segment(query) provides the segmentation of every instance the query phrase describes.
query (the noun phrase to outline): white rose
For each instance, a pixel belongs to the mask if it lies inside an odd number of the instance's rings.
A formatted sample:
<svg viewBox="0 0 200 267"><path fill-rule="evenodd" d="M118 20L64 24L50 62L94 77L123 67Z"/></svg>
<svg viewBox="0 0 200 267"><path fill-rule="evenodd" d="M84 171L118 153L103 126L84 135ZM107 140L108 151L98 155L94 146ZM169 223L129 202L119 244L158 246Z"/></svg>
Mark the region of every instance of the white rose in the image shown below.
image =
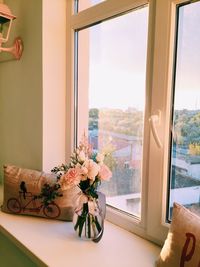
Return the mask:
<svg viewBox="0 0 200 267"><path fill-rule="evenodd" d="M85 175L88 173L88 169L86 167L82 166L81 169L81 170L84 176Z"/></svg>
<svg viewBox="0 0 200 267"><path fill-rule="evenodd" d="M82 162L84 162L86 158L84 151L80 151L78 156L78 160Z"/></svg>
<svg viewBox="0 0 200 267"><path fill-rule="evenodd" d="M80 179L83 181L87 180L88 169L86 167L82 166L81 169L82 178Z"/></svg>
<svg viewBox="0 0 200 267"><path fill-rule="evenodd" d="M95 162L91 159L90 160L86 160L83 165L83 167L87 168L87 177L92 180L94 180L96 176L97 176L100 169L100 166Z"/></svg>
<svg viewBox="0 0 200 267"><path fill-rule="evenodd" d="M96 157L96 161L100 163L103 163L104 157L104 155L100 153L98 153Z"/></svg>

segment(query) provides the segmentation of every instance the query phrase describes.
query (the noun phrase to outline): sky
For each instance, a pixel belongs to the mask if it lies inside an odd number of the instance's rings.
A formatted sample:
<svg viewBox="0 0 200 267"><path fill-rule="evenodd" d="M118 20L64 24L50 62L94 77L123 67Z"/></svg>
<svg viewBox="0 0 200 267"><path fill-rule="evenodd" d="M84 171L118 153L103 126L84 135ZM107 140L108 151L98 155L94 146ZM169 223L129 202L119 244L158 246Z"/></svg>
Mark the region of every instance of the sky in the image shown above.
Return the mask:
<svg viewBox="0 0 200 267"><path fill-rule="evenodd" d="M144 108L145 92L146 52L147 48L147 32L148 8L144 8L139 10L131 12L127 14L104 22L90 28L90 64L89 99L90 107L103 107L127 109L129 107L135 107L141 110Z"/></svg>
<svg viewBox="0 0 200 267"><path fill-rule="evenodd" d="M175 89L176 87L175 100L175 108L178 109L186 108L189 109L200 109L200 25L200 2L196 2L191 4L180 7L179 15L178 36L177 63L176 78Z"/></svg>
<svg viewBox="0 0 200 267"><path fill-rule="evenodd" d="M147 48L148 18L148 6L128 13L119 17L108 20L84 30L89 32L90 39L89 70L89 104L90 108L120 108L125 110L129 107L133 107L143 111L145 103L146 54ZM200 15L200 2L196 2L179 8L178 41L176 74L175 87L175 109L200 109ZM92 0L94 4L103 0Z"/></svg>
<svg viewBox="0 0 200 267"><path fill-rule="evenodd" d="M81 11L89 7L93 6L102 2L106 0L78 0L79 8L78 7L79 11Z"/></svg>

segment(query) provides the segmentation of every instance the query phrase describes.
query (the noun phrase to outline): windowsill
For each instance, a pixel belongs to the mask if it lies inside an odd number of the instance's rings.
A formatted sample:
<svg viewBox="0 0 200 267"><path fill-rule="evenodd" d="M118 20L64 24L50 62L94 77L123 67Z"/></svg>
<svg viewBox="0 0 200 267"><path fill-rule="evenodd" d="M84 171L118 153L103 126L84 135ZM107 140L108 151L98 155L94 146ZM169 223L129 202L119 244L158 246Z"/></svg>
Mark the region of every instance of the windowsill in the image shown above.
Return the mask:
<svg viewBox="0 0 200 267"><path fill-rule="evenodd" d="M68 266L82 266L93 267L95 262L96 267L104 266L107 267L119 267L123 266L128 267L139 266L146 267L155 266L155 261L159 254L160 248L152 243L126 231L106 221L104 235L102 239L98 244L88 241L81 241L76 235L73 229L71 222L65 222L27 216L10 215L0 212L0 232L3 234L19 248L34 262L39 266L49 266L53 267Z"/></svg>

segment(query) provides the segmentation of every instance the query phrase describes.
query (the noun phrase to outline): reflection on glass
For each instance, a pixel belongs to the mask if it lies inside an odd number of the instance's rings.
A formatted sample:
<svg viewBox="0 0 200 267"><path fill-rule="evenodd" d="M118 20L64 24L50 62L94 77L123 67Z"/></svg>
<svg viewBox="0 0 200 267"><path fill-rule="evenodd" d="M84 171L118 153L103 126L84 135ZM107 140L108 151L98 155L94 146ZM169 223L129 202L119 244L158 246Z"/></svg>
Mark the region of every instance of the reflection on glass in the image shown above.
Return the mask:
<svg viewBox="0 0 200 267"><path fill-rule="evenodd" d="M199 73L200 65L200 28L196 25L200 25L200 2L180 6L178 10L177 47L174 93L173 127L171 150L170 183L170 187L169 210L168 219L171 219L173 202L176 201L185 206L199 215L200 215L200 77Z"/></svg>
<svg viewBox="0 0 200 267"><path fill-rule="evenodd" d="M112 168L113 176L109 183L102 184L101 190L107 194L107 203L113 206L135 215L140 216L141 196L141 185L142 165L144 113L145 105L145 86L146 66L148 7L130 12L121 16L106 21L78 32L78 97L79 101L78 122L79 131L84 129L85 122L87 122L88 128L88 134L94 148L109 155L106 163ZM84 101L84 109L80 108ZM87 105L87 111L85 111Z"/></svg>

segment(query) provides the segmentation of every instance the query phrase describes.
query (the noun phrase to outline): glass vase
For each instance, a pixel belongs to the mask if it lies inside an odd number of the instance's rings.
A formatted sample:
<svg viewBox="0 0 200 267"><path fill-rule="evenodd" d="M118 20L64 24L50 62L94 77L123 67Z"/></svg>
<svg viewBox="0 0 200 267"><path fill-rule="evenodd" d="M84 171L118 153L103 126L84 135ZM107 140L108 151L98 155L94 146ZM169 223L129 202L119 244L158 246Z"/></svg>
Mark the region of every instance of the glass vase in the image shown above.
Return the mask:
<svg viewBox="0 0 200 267"><path fill-rule="evenodd" d="M103 234L104 229L105 207L105 195L99 192L98 193L98 198L93 198L82 193L80 197L80 194L74 210L73 223L74 229L79 237L83 239L92 240L98 242L101 238Z"/></svg>

